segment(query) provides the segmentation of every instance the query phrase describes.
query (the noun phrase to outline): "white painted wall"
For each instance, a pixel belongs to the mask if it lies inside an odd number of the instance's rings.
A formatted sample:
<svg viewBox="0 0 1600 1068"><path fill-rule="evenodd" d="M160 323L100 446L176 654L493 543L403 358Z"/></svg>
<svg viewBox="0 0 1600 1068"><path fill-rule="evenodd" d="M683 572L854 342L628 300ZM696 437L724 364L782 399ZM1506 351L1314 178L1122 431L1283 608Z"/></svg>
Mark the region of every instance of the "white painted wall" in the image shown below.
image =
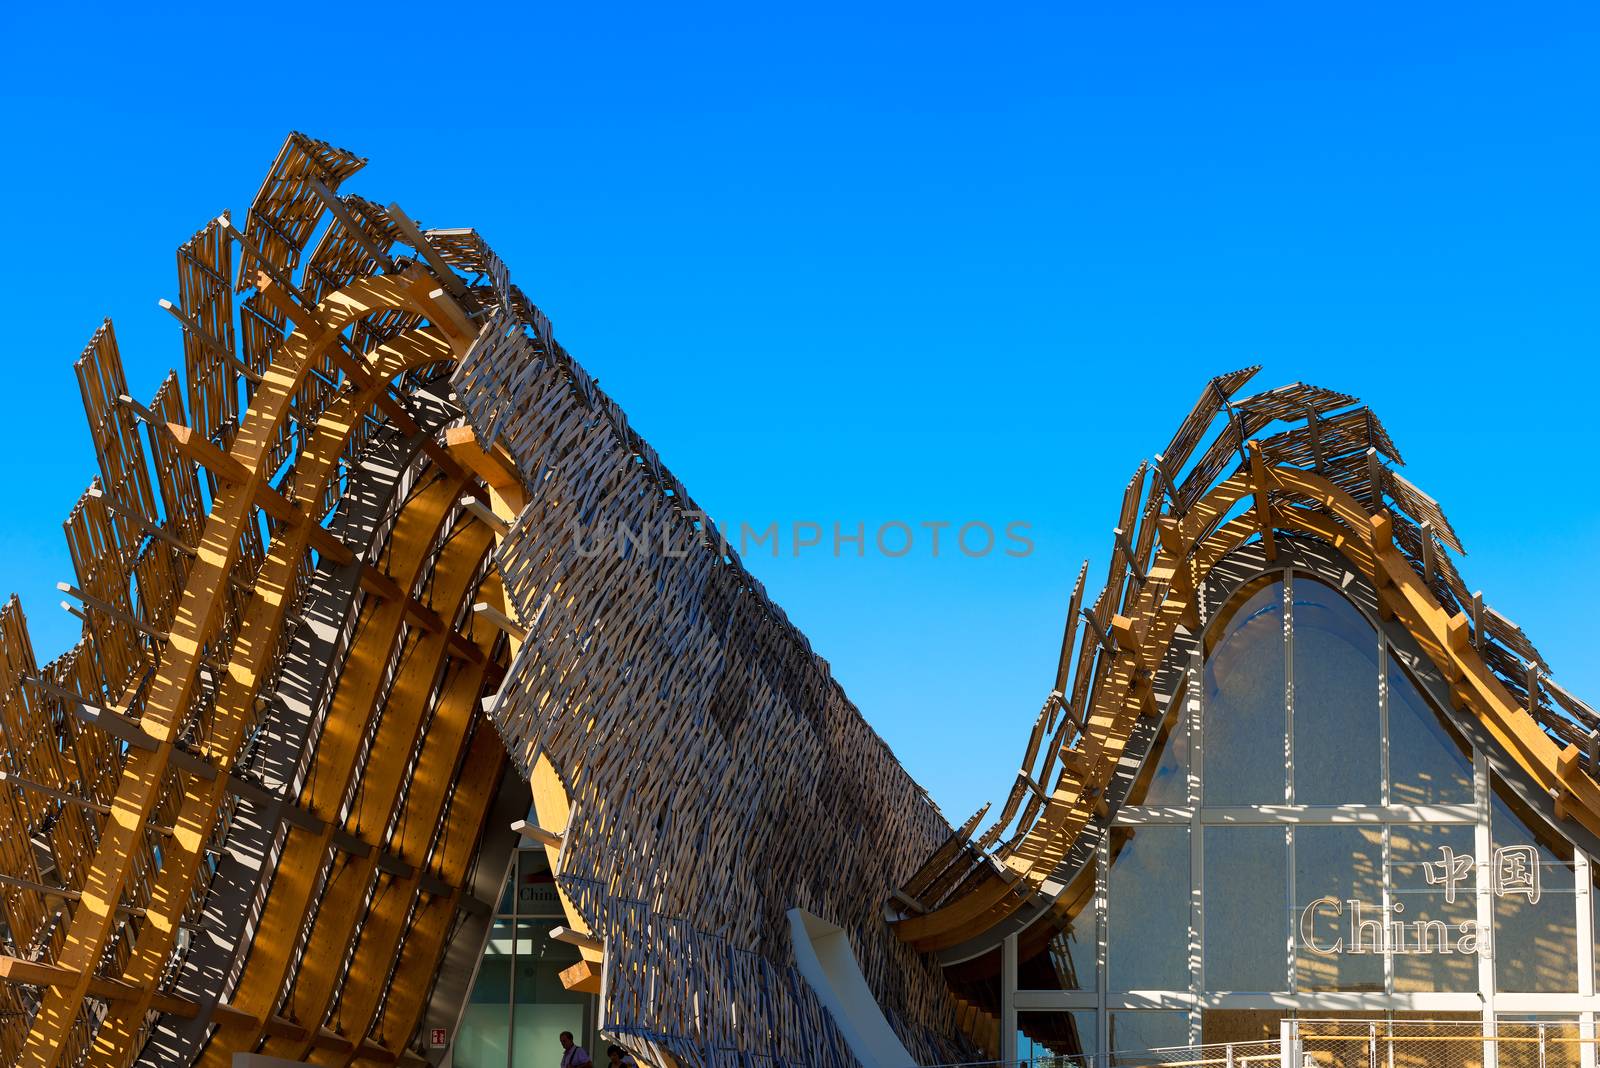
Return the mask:
<svg viewBox="0 0 1600 1068"><path fill-rule="evenodd" d="M846 935L842 929L797 907L788 911L797 967L834 1019L851 1050L865 1068L912 1068L915 1062L887 1021L865 981Z"/></svg>

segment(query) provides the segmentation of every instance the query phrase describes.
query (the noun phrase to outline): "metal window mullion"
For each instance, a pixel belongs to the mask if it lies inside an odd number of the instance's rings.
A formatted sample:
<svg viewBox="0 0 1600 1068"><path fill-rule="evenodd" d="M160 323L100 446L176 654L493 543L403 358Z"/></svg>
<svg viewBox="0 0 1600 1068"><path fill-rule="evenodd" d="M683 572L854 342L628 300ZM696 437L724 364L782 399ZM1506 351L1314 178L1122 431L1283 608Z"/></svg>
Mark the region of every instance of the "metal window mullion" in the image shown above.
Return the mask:
<svg viewBox="0 0 1600 1068"><path fill-rule="evenodd" d="M1489 884L1492 849L1490 787L1487 757L1480 751L1474 748L1473 755L1475 797L1480 817L1474 831L1476 917L1480 936L1480 950L1478 959L1479 991L1483 1001L1483 1017L1484 1035L1489 1036L1496 1034L1495 1003L1495 965L1498 949ZM1485 1040L1483 1068L1497 1068L1497 1043Z"/></svg>
<svg viewBox="0 0 1600 1068"><path fill-rule="evenodd" d="M1295 803L1294 692L1294 631L1293 608L1293 572L1287 569L1281 573L1284 586L1282 630L1284 661L1284 750L1286 760L1284 801L1288 804ZM1285 828L1286 860L1285 883L1286 897L1291 913L1296 902L1294 873L1296 856L1293 828ZM1286 922L1286 988L1292 997L1297 987L1297 965L1293 922Z"/></svg>
<svg viewBox="0 0 1600 1068"><path fill-rule="evenodd" d="M1097 864L1095 893L1097 944L1096 1018L1094 1044L1094 1055L1108 1060L1109 1026L1107 1007L1109 956L1108 948L1109 908L1107 889L1108 882L1110 827L1102 835L1096 849Z"/></svg>
<svg viewBox="0 0 1600 1068"><path fill-rule="evenodd" d="M1003 1064L1014 1064L1017 1060L1017 998L1019 961L1018 956L1018 934L1014 931L1005 936L1002 943L1000 1045L1000 1058Z"/></svg>
<svg viewBox="0 0 1600 1068"><path fill-rule="evenodd" d="M1297 909L1296 856L1296 833L1293 824L1284 827L1287 861L1286 865L1287 911L1286 917L1287 975L1287 992L1292 997L1297 993L1298 972L1297 947L1294 918Z"/></svg>
<svg viewBox="0 0 1600 1068"><path fill-rule="evenodd" d="M1203 829L1200 816L1203 796L1204 750L1204 670L1203 663L1204 631L1192 655L1189 666L1189 683L1194 695L1188 706L1190 717L1190 795L1192 803L1189 825L1191 854L1190 887L1191 918L1189 943L1190 987L1189 1035L1191 1043L1198 1043L1200 1038L1200 1002L1205 989L1204 950L1204 909L1202 897L1204 874L1203 851Z"/></svg>
<svg viewBox="0 0 1600 1068"><path fill-rule="evenodd" d="M518 897L516 880L519 873L519 849L512 849L510 857L508 879L512 889L510 911L511 957L508 984L506 1025L507 1031L507 1068L515 1066L515 1025L517 969L520 925L515 917L518 905ZM495 921L491 920L491 941Z"/></svg>
<svg viewBox="0 0 1600 1068"><path fill-rule="evenodd" d="M1595 992L1595 967L1593 911L1593 860L1580 849L1574 847L1576 891L1578 970L1580 999L1591 1000ZM1596 1057L1594 1019L1592 1013L1583 1012L1578 1015L1579 1038L1590 1040L1579 1043L1580 1068L1596 1068Z"/></svg>
<svg viewBox="0 0 1600 1068"><path fill-rule="evenodd" d="M1388 646L1380 631L1377 636L1378 644L1378 681L1380 733L1380 802L1387 808L1392 803L1388 701Z"/></svg>
<svg viewBox="0 0 1600 1068"><path fill-rule="evenodd" d="M1388 682L1388 644L1380 628L1374 626L1374 634L1378 645L1377 666L1378 704L1380 739L1380 800L1387 817L1392 801L1390 758L1390 724L1388 712L1389 687ZM1386 819L1381 829L1380 846L1380 890L1385 917L1394 900L1394 882L1392 872L1392 846L1391 823ZM1394 954L1386 952L1383 956L1383 981L1385 993L1392 996L1395 991L1395 967ZM1393 1057L1391 1042L1388 1056Z"/></svg>
<svg viewBox="0 0 1600 1068"><path fill-rule="evenodd" d="M1284 588L1281 608L1283 613L1284 695L1284 732L1283 751L1286 758L1286 768L1283 801L1292 805L1295 800L1295 756L1293 744L1294 730L1294 669L1293 584L1291 571L1285 569L1281 574Z"/></svg>
<svg viewBox="0 0 1600 1068"><path fill-rule="evenodd" d="M1593 890L1592 859L1574 844L1575 905L1577 909L1575 929L1578 952L1578 988L1580 996L1587 997L1595 994L1593 909L1592 894Z"/></svg>
<svg viewBox="0 0 1600 1068"><path fill-rule="evenodd" d="M1381 828L1380 851L1380 891L1381 905L1386 923L1395 902L1393 886L1391 840L1391 824L1385 823ZM1392 996L1395 991L1394 953L1383 953L1383 980L1385 993Z"/></svg>

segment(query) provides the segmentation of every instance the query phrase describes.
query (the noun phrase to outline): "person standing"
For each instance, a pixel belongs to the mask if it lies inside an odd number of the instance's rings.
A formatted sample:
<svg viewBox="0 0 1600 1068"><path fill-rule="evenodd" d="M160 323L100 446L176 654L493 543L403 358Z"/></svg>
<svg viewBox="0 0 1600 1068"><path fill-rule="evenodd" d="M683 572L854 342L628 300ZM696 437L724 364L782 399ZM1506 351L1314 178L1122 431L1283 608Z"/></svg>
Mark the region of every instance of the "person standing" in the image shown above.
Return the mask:
<svg viewBox="0 0 1600 1068"><path fill-rule="evenodd" d="M568 1031L562 1031L559 1038L564 1051L561 1061L560 1068L590 1068L592 1060L588 1052L581 1046L575 1043L573 1034Z"/></svg>

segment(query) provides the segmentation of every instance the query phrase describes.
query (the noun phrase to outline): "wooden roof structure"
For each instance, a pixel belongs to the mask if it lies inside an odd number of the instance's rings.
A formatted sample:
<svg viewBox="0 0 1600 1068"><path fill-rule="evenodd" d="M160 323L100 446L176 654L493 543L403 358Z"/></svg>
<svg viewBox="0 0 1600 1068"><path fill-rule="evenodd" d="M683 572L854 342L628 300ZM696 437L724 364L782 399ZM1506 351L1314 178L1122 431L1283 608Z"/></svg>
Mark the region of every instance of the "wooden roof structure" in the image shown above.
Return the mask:
<svg viewBox="0 0 1600 1068"><path fill-rule="evenodd" d="M1437 504L1392 470L1401 457L1377 418L1350 396L1299 384L1236 400L1255 367L1214 378L1164 453L1137 471L1123 498L1105 588L1085 603L1086 564L1073 591L1058 670L998 819L952 828L849 701L818 656L624 414L564 348L481 236L469 229L423 229L399 208L340 191L365 160L302 134L290 134L241 223L220 214L178 249L177 297L162 303L181 335L185 362L144 403L131 396L110 322L96 332L76 366L99 470L65 524L75 575L60 585L84 630L73 650L40 666L15 598L0 610L0 1059L26 1067L224 1064L240 1050L321 1064L438 1062L420 1035L456 1023L517 835L545 846L567 921L553 933L582 954L562 982L599 995L603 1029L648 1063L854 1066L855 1052L796 963L790 909L802 909L845 931L867 984L899 1041L922 1064L970 1059L996 1047L995 1021L953 992L939 955L983 944L1083 894L1073 868L1090 824L1108 814L1121 758L1167 697L1163 659L1199 622L1206 575L1248 542L1273 557L1278 538L1319 538L1360 568L1471 713L1554 803L1556 814L1600 835L1596 713L1555 683L1524 633L1468 591L1452 559L1462 543Z"/></svg>
<svg viewBox="0 0 1600 1068"><path fill-rule="evenodd" d="M0 612L0 1055L8 1065L223 1062L235 1048L343 1063L418 1060L407 1044L435 1007L436 976L455 939L479 931L514 840L503 811L525 811L525 793L506 790L504 746L478 709L508 665L507 637L472 606L503 603L490 555L496 533L482 479L440 440L460 413L448 400L448 366L476 340L468 289L403 213L336 192L366 161L300 134L290 134L240 226L224 213L179 247L177 299L160 304L178 323L185 361L144 404L132 397L109 320L75 364L100 471L65 523L76 578L59 584L84 631L72 651L39 666L15 597Z"/></svg>
<svg viewBox="0 0 1600 1068"><path fill-rule="evenodd" d="M1118 770L1140 728L1160 719L1175 690L1161 678L1167 654L1201 626L1201 586L1215 567L1247 543L1259 544L1268 561L1276 557L1276 538L1313 538L1351 561L1378 592L1379 612L1402 623L1450 686L1452 704L1474 717L1552 803L1554 816L1600 836L1600 715L1550 677L1547 662L1521 629L1467 587L1452 557L1465 549L1439 504L1393 469L1404 460L1376 415L1352 396L1300 383L1238 397L1258 366L1212 378L1164 451L1137 468L1122 497L1105 586L1085 604L1086 563L1073 589L1055 682L1029 734L1018 774L996 819L979 835L975 818L933 852L895 895L898 937L922 951L968 960L1011 930L1071 900L1072 854L1088 827L1109 817Z"/></svg>
<svg viewBox="0 0 1600 1068"><path fill-rule="evenodd" d="M178 249L178 293L161 306L176 320L185 360L146 403L131 396L109 321L76 365L100 472L65 524L76 577L61 584L84 635L70 653L39 666L15 598L0 613L0 1059L9 1066L225 1065L236 1050L325 1064L437 1062L424 1035L457 1022L522 818L534 800L538 820L520 831L547 846L568 919L553 935L578 946L583 958L562 981L603 996L604 1028L654 1065L710 1063L742 1051L784 1064L853 1065L845 1038L795 967L786 911L799 904L846 926L901 1039L922 1060L955 1060L973 1051L956 1026L974 1019L949 993L937 966L889 933L881 902L951 830L814 655L619 409L553 338L549 324L474 230L421 228L402 211L340 190L365 161L329 144L291 133L242 221L220 214ZM595 520L680 537L686 547L646 561L583 552L567 524Z"/></svg>

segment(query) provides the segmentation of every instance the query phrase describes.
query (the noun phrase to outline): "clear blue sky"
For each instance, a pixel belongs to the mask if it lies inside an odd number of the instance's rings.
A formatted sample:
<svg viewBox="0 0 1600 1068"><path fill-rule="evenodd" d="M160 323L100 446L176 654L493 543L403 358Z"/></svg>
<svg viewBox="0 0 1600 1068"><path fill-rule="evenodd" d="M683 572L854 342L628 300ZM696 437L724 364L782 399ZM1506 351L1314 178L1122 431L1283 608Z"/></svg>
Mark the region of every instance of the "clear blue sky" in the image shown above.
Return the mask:
<svg viewBox="0 0 1600 1068"><path fill-rule="evenodd" d="M1047 9L912 5L899 9L553 5L494 14L486 6L252 7L114 15L41 4L2 15L7 250L0 262L12 459L0 473L0 589L21 593L42 653L61 651L73 636L52 584L70 573L59 524L94 470L70 364L104 315L114 316L136 395L147 396L182 352L157 299L176 296L173 247L225 207L243 211L286 131L294 127L371 157L347 189L401 203L428 226L476 226L700 502L730 522L1029 521L1038 549L1027 559L752 558L751 564L899 756L956 820L1008 788L1028 727L1050 684L1069 586L1084 556L1102 576L1121 488L1140 460L1161 449L1209 375L1259 361L1262 388L1303 378L1371 401L1411 462L1406 474L1442 502L1467 544L1466 581L1526 629L1572 689L1600 701L1593 568L1600 537L1594 466L1600 165L1594 7L1431 5L1068 5Z"/></svg>

